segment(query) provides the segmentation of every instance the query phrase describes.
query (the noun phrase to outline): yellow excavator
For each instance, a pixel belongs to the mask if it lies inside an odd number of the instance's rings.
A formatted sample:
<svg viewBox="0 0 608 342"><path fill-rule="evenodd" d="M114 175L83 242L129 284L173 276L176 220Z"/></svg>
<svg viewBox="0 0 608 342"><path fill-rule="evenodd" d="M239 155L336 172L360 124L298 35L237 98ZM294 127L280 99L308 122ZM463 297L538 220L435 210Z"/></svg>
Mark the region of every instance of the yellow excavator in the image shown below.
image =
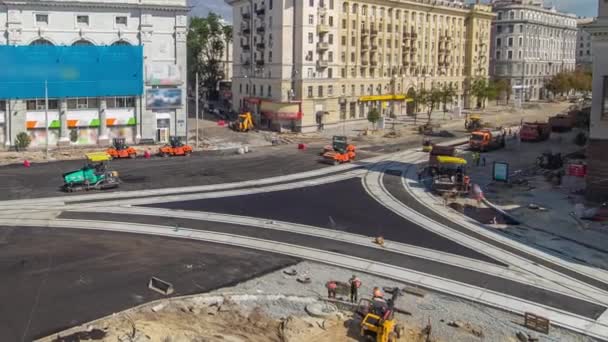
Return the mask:
<svg viewBox="0 0 608 342"><path fill-rule="evenodd" d="M386 302L366 299L362 299L359 303L356 313L362 317L360 325L360 335L372 341L379 342L397 342L399 338L403 335L404 331L403 327L397 323L394 314L395 309L394 306L395 301L399 295L399 289L393 289L393 297Z"/></svg>
<svg viewBox="0 0 608 342"><path fill-rule="evenodd" d="M237 120L231 122L229 126L230 126L230 128L238 132L247 132L253 129L254 129L253 121L251 112L247 112L240 114L237 119Z"/></svg>

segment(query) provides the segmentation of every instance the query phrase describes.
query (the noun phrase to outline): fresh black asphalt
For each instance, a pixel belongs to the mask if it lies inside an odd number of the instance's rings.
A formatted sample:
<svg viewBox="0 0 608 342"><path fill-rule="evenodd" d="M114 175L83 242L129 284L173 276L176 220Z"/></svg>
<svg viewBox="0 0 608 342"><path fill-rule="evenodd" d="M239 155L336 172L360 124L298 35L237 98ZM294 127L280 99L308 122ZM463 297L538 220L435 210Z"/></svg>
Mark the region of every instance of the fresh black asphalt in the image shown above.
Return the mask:
<svg viewBox="0 0 608 342"><path fill-rule="evenodd" d="M29 341L121 310L164 297L146 288L149 278L155 276L172 283L175 289L173 296L201 293L235 284L299 262L297 258L242 248L196 241L122 233L68 229L33 228L25 227L0 227L0 276L2 287L0 294L0 341Z"/></svg>
<svg viewBox="0 0 608 342"><path fill-rule="evenodd" d="M353 178L332 183L288 190L268 192L239 196L151 204L146 206L162 208L212 212L253 217L297 223L368 236L382 236L387 239L492 263L501 264L495 260L434 233L402 218L386 208L370 197L362 186L360 178Z"/></svg>
<svg viewBox="0 0 608 342"><path fill-rule="evenodd" d="M383 179L383 183L385 187L391 194L405 205L421 214L430 218L435 221L455 230L496 247L500 249L524 258L534 263L553 270L557 272L583 282L600 289L608 291L608 283L586 276L571 269L565 268L533 255L470 230L440 215L423 205L414 198L404 188L402 181L401 174L385 173Z"/></svg>
<svg viewBox="0 0 608 342"><path fill-rule="evenodd" d="M313 248L361 258L404 268L449 279L520 298L595 319L605 311L605 307L531 286L479 272L424 259L350 243L284 231L189 219L127 214L108 215L104 213L86 212L64 212L59 217L63 219L80 219L137 223L173 227L177 225L182 229L192 229L217 232L235 235L244 236ZM325 260L330 265L332 260Z"/></svg>

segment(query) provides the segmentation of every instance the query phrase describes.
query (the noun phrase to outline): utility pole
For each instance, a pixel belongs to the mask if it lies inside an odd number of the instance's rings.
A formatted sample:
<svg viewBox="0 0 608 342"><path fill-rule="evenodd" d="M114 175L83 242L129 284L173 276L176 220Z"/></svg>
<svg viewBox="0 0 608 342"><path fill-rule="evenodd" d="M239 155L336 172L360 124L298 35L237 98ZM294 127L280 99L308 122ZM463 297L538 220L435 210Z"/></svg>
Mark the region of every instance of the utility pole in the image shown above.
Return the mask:
<svg viewBox="0 0 608 342"><path fill-rule="evenodd" d="M198 150L199 144L199 78L198 71L195 75L195 102L196 122L196 135L195 133L196 139L196 143L195 145Z"/></svg>
<svg viewBox="0 0 608 342"><path fill-rule="evenodd" d="M49 81L45 80L45 128L46 132L45 141L45 157L48 161L49 157L49 137L48 110L48 82Z"/></svg>

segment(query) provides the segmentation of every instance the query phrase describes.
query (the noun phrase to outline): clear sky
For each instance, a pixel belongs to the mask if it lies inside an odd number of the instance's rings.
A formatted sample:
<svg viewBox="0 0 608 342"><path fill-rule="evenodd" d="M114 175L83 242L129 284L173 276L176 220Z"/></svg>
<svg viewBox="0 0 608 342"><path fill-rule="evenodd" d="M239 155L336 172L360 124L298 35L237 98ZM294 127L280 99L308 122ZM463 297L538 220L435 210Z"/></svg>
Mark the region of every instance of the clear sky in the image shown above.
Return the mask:
<svg viewBox="0 0 608 342"><path fill-rule="evenodd" d="M559 11L571 13L581 16L597 16L597 10L598 0L545 0L546 6L554 5ZM232 21L232 15L231 8L222 0L188 0L193 7L191 15L196 16L205 16L208 12L212 11L222 16L228 21Z"/></svg>

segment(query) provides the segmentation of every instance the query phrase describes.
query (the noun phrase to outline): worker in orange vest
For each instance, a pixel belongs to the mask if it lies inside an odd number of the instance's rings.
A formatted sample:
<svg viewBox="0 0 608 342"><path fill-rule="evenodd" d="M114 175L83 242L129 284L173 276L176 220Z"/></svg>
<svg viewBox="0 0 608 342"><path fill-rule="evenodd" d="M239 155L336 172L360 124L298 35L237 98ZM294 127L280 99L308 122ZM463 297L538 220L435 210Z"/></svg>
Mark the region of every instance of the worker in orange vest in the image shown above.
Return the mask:
<svg viewBox="0 0 608 342"><path fill-rule="evenodd" d="M326 286L328 290L328 298L336 298L336 294L337 284L335 281L329 281L326 285Z"/></svg>
<svg viewBox="0 0 608 342"><path fill-rule="evenodd" d="M376 301L385 302L384 298L384 294L380 288L376 287L374 287L373 291L373 295L372 300Z"/></svg>
<svg viewBox="0 0 608 342"><path fill-rule="evenodd" d="M359 278L355 275L354 275L349 279L350 287L350 301L354 303L358 301L358 290L362 284Z"/></svg>

